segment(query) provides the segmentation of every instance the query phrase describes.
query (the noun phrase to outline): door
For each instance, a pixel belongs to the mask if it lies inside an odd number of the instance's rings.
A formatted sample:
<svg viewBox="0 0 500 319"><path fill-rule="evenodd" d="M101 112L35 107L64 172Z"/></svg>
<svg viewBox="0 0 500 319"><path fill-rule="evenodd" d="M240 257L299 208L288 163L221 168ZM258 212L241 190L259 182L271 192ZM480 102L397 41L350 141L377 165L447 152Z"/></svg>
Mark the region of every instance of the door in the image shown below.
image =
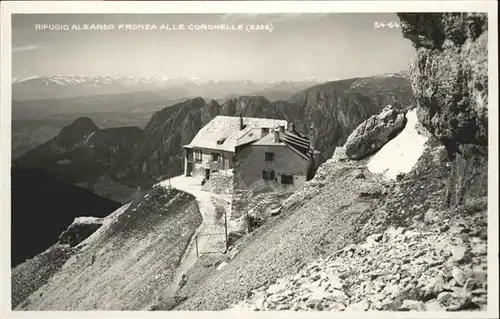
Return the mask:
<svg viewBox="0 0 500 319"><path fill-rule="evenodd" d="M193 150L191 149L185 149L186 153L186 157L188 161L193 161Z"/></svg>
<svg viewBox="0 0 500 319"><path fill-rule="evenodd" d="M210 169L205 169L205 178L208 180L210 176Z"/></svg>
<svg viewBox="0 0 500 319"><path fill-rule="evenodd" d="M193 168L193 163L189 162L187 164L186 172L186 176L192 176Z"/></svg>

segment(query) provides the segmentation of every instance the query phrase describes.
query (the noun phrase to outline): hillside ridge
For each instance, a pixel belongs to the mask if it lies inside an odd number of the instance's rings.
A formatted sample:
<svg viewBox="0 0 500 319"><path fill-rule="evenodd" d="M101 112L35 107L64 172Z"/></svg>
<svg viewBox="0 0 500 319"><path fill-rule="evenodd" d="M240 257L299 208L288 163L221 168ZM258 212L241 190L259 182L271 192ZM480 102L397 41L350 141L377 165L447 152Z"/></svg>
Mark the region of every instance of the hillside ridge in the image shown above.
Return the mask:
<svg viewBox="0 0 500 319"><path fill-rule="evenodd" d="M385 76L372 80L368 79L360 86L366 88L367 94L362 92L350 93L348 87L361 78L329 82L303 91L289 101L278 101L272 102L261 96L250 96L244 95L226 100L220 103L215 100L195 97L165 108L153 114L144 129L144 137L129 131L137 143L124 143L113 153L111 163L105 157L98 155L98 163L90 164L85 160L80 166L76 161L73 170L68 170L71 165L61 166L56 162L67 157L74 157L73 153L84 158L91 156L89 147L79 144L83 135L91 133L85 131L68 140L65 150L70 151L62 154L59 146L55 146L55 152L48 149L47 144L54 144L54 139L28 152L15 163L29 163L30 167L49 167L50 172L62 178L86 187L106 197L113 188L119 188L119 197L122 201L123 187L128 188L130 196L137 185L143 188L150 187L160 179L181 174L183 162L182 145L188 144L200 129L217 115L274 118L295 121L299 129L309 136L315 146L321 151L322 162L332 156L334 146L342 145L347 137L356 126L370 116L378 113L385 105L393 103L396 107L409 105L414 101L409 88L409 82L398 76ZM369 89L371 85L382 86L390 83L392 92L375 88ZM75 172L83 169L85 174ZM397 83L394 88L393 81Z"/></svg>

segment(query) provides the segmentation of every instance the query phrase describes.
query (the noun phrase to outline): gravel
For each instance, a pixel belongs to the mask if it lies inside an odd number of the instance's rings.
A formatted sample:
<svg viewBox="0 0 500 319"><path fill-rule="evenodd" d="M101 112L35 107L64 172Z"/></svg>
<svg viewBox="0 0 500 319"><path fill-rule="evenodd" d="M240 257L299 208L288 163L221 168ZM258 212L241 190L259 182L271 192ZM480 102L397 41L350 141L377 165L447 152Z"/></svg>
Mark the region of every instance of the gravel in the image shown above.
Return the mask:
<svg viewBox="0 0 500 319"><path fill-rule="evenodd" d="M331 310L335 311L384 310L407 311L444 310L448 311L469 310L486 310L487 291L487 241L473 236L486 228L487 211L481 211L465 218L456 215L451 221L452 225L460 225L441 233L439 225L424 223L416 223L408 228L390 228L383 233L370 235L363 244L351 245L337 251L327 258L315 260L304 267L297 274L280 278L277 283L252 291L251 296L230 309L271 310L287 309L298 310ZM473 235L463 240L459 235L465 232ZM447 214L437 213L442 217Z"/></svg>

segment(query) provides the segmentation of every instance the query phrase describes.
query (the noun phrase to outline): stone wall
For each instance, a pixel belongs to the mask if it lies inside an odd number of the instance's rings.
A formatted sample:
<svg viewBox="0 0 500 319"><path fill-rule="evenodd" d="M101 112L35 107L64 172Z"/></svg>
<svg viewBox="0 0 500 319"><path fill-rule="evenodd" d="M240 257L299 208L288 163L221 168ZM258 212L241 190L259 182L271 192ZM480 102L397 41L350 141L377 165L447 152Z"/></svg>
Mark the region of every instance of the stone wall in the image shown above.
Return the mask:
<svg viewBox="0 0 500 319"><path fill-rule="evenodd" d="M231 172L224 171L212 173L208 181L203 185L202 190L211 192L217 194L232 194L233 192L234 177Z"/></svg>

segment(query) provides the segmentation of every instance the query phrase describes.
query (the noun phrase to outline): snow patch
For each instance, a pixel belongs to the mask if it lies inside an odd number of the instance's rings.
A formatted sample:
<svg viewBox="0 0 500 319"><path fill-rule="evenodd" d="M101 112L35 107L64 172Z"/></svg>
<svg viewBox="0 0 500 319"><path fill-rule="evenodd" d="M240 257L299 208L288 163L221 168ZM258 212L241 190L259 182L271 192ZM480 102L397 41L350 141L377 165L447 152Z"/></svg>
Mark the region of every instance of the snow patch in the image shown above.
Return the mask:
<svg viewBox="0 0 500 319"><path fill-rule="evenodd" d="M368 168L370 172L375 173L382 174L390 179L396 179L397 175L401 173L409 173L423 153L428 137L419 134L416 128L418 121L416 113L416 109L409 111L406 115L407 119L407 123L402 132L384 146L373 156L368 164Z"/></svg>

